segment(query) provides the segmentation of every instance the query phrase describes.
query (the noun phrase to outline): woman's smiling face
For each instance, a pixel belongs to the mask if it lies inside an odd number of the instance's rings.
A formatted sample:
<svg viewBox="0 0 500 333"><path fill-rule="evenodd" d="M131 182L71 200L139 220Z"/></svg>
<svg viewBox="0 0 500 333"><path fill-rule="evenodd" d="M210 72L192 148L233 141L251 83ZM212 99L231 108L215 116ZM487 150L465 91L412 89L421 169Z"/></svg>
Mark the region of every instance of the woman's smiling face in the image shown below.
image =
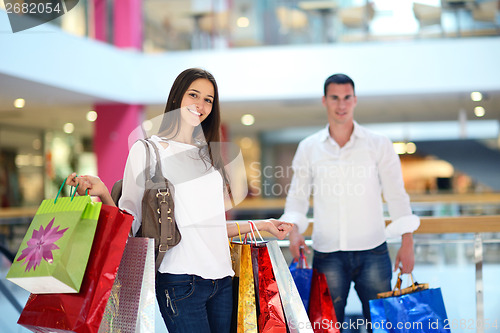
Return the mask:
<svg viewBox="0 0 500 333"><path fill-rule="evenodd" d="M207 79L201 79L194 80L186 91L181 102L181 116L183 121L192 126L196 126L206 119L211 112L215 94L213 84Z"/></svg>

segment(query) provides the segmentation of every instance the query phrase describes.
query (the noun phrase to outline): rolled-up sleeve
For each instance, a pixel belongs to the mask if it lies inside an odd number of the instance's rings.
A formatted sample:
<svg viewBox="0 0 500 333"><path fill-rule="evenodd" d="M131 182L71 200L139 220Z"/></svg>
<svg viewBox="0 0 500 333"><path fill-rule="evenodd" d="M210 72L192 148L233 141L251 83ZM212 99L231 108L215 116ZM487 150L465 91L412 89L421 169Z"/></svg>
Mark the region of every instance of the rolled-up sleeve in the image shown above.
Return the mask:
<svg viewBox="0 0 500 333"><path fill-rule="evenodd" d="M309 209L309 200L311 193L311 174L308 160L306 154L307 150L304 144L300 143L293 160L292 165L293 175L290 187L287 196L285 206L284 213L280 218L280 220L296 224L300 233L304 233L308 226L308 222L307 213Z"/></svg>
<svg viewBox="0 0 500 333"><path fill-rule="evenodd" d="M144 175L145 163L145 145L138 141L132 145L127 160L124 171L123 180L122 195L117 206L122 209L128 212L134 216L134 220L132 226L132 230L134 235L136 234L141 224L142 218L142 202L145 186L145 179Z"/></svg>
<svg viewBox="0 0 500 333"><path fill-rule="evenodd" d="M385 234L388 239L393 238L398 238L402 235L406 233L411 233L418 229L420 224L420 220L418 216L411 214L412 215L403 216L397 219L392 221L385 229Z"/></svg>

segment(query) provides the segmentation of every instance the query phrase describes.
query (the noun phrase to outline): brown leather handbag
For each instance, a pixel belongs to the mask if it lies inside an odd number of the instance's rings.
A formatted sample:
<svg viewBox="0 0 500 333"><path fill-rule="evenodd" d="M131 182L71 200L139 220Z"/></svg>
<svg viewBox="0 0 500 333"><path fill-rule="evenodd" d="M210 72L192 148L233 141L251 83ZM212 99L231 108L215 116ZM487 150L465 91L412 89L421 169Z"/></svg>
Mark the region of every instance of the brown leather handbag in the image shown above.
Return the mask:
<svg viewBox="0 0 500 333"><path fill-rule="evenodd" d="M145 145L146 153L145 178L145 189L142 201L142 224L135 236L154 238L155 242L156 272L162 261L166 251L179 243L182 238L176 223L174 213L174 202L173 198L174 192L172 184L162 175L161 168L161 160L159 154L158 147L147 139L145 140L139 140ZM114 184L111 195L116 205L117 205L122 192L122 179ZM155 166L154 176L151 178L150 165L150 150L149 146L153 146L157 162Z"/></svg>

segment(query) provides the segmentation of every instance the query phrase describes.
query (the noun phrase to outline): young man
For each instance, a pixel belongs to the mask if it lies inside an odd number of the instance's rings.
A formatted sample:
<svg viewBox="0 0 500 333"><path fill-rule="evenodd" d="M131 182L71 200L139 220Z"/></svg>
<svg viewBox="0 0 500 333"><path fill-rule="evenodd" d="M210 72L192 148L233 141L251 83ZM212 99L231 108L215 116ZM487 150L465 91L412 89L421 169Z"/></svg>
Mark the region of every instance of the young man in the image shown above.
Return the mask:
<svg viewBox="0 0 500 333"><path fill-rule="evenodd" d="M314 253L313 267L326 275L338 321L343 322L347 297L352 281L363 306L363 313L366 320L370 319L368 300L376 298L377 293L390 290L392 273L386 238L401 237L401 246L395 260L394 271L401 267L404 274L412 272L414 264L413 239L412 232L418 228L420 221L418 217L412 214L409 199L404 187L399 158L395 152L390 140L359 125L353 117L357 99L353 80L345 74L334 74L325 81L322 101L327 112L328 126L300 142L292 164L294 173L287 197L284 215L279 219L296 224L289 236L291 254L298 258L300 245L306 247L302 234L306 229L308 224L306 215L309 208L309 198L312 193L314 204L314 224L312 236ZM387 203L392 223L386 227L383 215L382 195Z"/></svg>

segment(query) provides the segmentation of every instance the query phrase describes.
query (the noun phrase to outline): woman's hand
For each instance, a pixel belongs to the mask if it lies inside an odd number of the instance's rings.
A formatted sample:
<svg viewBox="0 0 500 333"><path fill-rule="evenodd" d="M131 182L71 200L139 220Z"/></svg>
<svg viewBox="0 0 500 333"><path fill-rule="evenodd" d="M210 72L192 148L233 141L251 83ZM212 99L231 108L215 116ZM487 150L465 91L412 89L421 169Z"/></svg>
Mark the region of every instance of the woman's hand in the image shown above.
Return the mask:
<svg viewBox="0 0 500 333"><path fill-rule="evenodd" d="M72 173L67 179L66 184L72 186L77 187L77 193L80 195L85 195L87 190L89 195L96 196L100 196L107 192L107 189L103 182L97 177L88 175L82 176L77 176L76 173Z"/></svg>
<svg viewBox="0 0 500 333"><path fill-rule="evenodd" d="M85 195L86 191L90 185L91 184L84 184L84 181L74 173L71 173L66 179L66 185L77 187L77 193L80 195Z"/></svg>
<svg viewBox="0 0 500 333"><path fill-rule="evenodd" d="M72 186L77 186L77 194L82 195L88 194L92 196L98 196L104 204L115 206L115 205L105 184L101 181L99 177L88 175L81 176L77 176L76 173L72 173L67 179L66 184Z"/></svg>
<svg viewBox="0 0 500 333"><path fill-rule="evenodd" d="M260 220L255 222L256 226L259 231L266 231L270 233L274 236L281 240L284 239L293 228L293 224L281 221L274 219L270 219L266 220Z"/></svg>

